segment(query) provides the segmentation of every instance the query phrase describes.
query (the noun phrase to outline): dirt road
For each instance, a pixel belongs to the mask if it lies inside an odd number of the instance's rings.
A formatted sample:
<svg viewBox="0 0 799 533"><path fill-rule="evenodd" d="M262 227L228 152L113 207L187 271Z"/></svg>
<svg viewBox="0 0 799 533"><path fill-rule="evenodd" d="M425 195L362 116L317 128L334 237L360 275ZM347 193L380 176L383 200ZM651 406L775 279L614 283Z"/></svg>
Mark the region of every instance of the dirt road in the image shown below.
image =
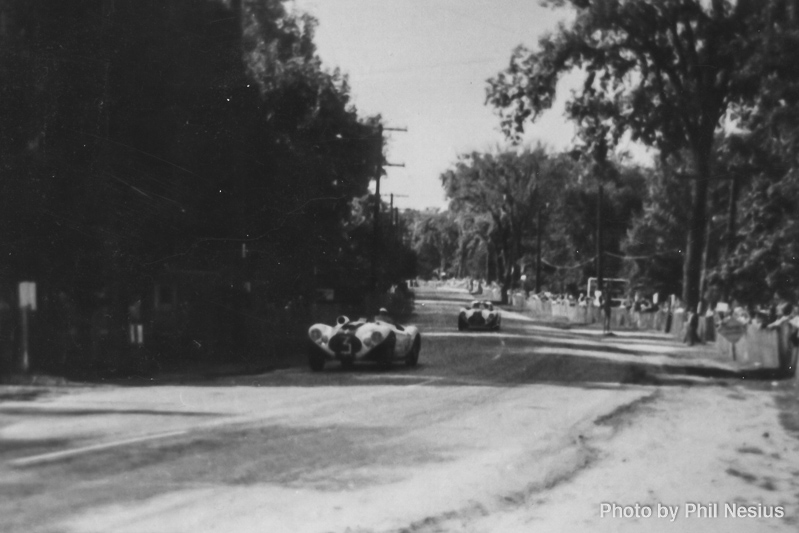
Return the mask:
<svg viewBox="0 0 799 533"><path fill-rule="evenodd" d="M563 531L694 531L700 522L703 531L796 531L799 442L781 429L771 391L683 378L666 386L655 375L685 363L675 347L654 336L638 335L603 339L595 333L539 323L523 316L505 312L502 333L458 333L455 316L463 293L423 294L416 307L424 341L419 368L397 367L389 371L363 366L347 372L331 366L319 375L302 368L181 385L79 386L64 388L3 388L0 398L0 531L128 532ZM682 516L691 502L729 504L784 508L783 518L739 518ZM623 516L635 504L657 510L657 504L680 508L676 520ZM624 508L618 518L604 513L603 503Z"/></svg>

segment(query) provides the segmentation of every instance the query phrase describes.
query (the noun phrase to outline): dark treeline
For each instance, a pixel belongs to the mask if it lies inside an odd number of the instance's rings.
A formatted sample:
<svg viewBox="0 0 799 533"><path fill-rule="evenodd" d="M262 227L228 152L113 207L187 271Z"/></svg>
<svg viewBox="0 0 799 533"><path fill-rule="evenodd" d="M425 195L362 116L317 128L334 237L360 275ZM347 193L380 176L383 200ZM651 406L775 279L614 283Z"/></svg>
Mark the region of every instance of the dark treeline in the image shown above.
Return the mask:
<svg viewBox="0 0 799 533"><path fill-rule="evenodd" d="M590 166L568 153L548 153L544 147L538 146L532 149L464 154L453 167L440 176L450 202L448 211L429 211L415 214L413 243L418 255L419 273L425 276L445 274L458 277L468 276L497 282L506 292L514 288L575 293L586 290L586 279L596 273L598 187ZM628 231L635 219L643 213L651 170L618 161L604 184L601 204L606 277L629 275L634 265L623 259ZM673 291L679 280L679 273L670 272L668 282Z"/></svg>
<svg viewBox="0 0 799 533"><path fill-rule="evenodd" d="M597 275L597 229L601 223L604 254L603 277L630 279L630 290L646 294L681 295L687 231L691 214L691 192L683 158L658 159L653 166L640 166L623 157L610 157L602 182L601 220L597 215L599 182L593 163L570 153L552 153L539 146L533 149L509 149L498 152L464 154L441 178L450 201L449 209L407 213L412 226L412 243L418 257L418 273L424 277L448 276L476 278L498 283L506 292L517 288L575 294L586 291L586 279ZM701 266L701 291L706 304L722 299L752 306L799 301L799 267L796 252L799 223L799 177L789 159L776 155L770 145L753 133L719 134L713 157L715 176L708 188L706 235Z"/></svg>
<svg viewBox="0 0 799 533"><path fill-rule="evenodd" d="M681 295L689 310L702 308L712 272L719 292L749 301L796 298L795 214L797 154L797 60L799 37L799 3L795 0L662 0L657 2L616 0L552 0L545 3L555 8L570 7L573 18L539 39L535 47L518 46L512 53L509 65L488 81L487 100L499 114L501 125L509 139L518 140L527 126L554 104L559 80L569 72L581 77L581 86L566 99L566 114L578 127L581 155L593 163L598 180L607 180L608 155L625 135L650 147L657 153L666 178L661 191L679 189L679 201L687 204L685 223L667 228L658 238L671 239L670 229L683 236ZM726 190L728 208L720 231L720 214L711 212ZM713 257L714 244L724 240L724 252Z"/></svg>
<svg viewBox="0 0 799 533"><path fill-rule="evenodd" d="M278 309L301 297L311 298L317 287L334 287L354 298L368 288L368 264L362 259L371 243L370 217L359 217L353 198L366 199L383 148L376 134L379 117L363 119L349 102L347 77L322 67L313 42L315 20L308 15L288 13L279 0L1 0L0 5L0 239L0 278L5 300L13 301L16 282L27 279L39 282L44 306L59 295L87 314L103 299L119 310L141 295L152 308L157 298L153 288L164 272L206 272L204 284L241 288L244 279Z"/></svg>

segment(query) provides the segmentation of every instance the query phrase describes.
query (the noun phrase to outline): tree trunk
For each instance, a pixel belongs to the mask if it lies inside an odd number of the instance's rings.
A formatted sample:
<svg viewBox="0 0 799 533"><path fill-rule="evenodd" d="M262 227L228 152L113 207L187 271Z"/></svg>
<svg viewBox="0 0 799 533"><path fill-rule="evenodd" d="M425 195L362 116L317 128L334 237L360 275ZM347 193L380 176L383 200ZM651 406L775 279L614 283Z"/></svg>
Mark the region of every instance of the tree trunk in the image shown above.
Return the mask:
<svg viewBox="0 0 799 533"><path fill-rule="evenodd" d="M725 262L729 262L735 250L736 243L737 202L740 189L740 181L738 177L733 175L730 185L730 192L728 208L728 215L726 233L726 247ZM725 301L731 301L732 283L731 274L728 270L723 278L724 290L723 297Z"/></svg>
<svg viewBox="0 0 799 533"><path fill-rule="evenodd" d="M536 251L535 293L537 294L541 292L542 278L541 280L542 273L541 264L542 252L541 248L542 244L542 211L539 205L537 216L537 228Z"/></svg>
<svg viewBox="0 0 799 533"><path fill-rule="evenodd" d="M466 272L465 264L466 262L466 247L462 238L459 243L459 257L458 272L457 274L458 278L462 279Z"/></svg>
<svg viewBox="0 0 799 533"><path fill-rule="evenodd" d="M705 234L705 239L702 257L702 261L700 281L700 303L699 307L701 311L705 309L704 303L704 299L708 289L708 267L710 251L712 223L710 218L706 217Z"/></svg>
<svg viewBox="0 0 799 533"><path fill-rule="evenodd" d="M700 297L700 283L702 263L702 256L704 248L707 215L706 210L708 186L710 175L710 155L708 150L707 154L700 154L697 158L697 166L698 174L692 182L692 193L691 220L688 230L685 258L683 268L683 298L688 312L697 313ZM697 321L690 320L686 338L691 345L698 340L696 328Z"/></svg>
<svg viewBox="0 0 799 533"><path fill-rule="evenodd" d="M730 194L728 208L728 214L726 234L726 254L728 259L733 254L736 244L737 201L738 199L740 188L740 181L737 176L733 176L730 185Z"/></svg>
<svg viewBox="0 0 799 533"><path fill-rule="evenodd" d="M485 281L490 282L492 278L491 275L491 248L487 240L486 243L486 248L485 271Z"/></svg>

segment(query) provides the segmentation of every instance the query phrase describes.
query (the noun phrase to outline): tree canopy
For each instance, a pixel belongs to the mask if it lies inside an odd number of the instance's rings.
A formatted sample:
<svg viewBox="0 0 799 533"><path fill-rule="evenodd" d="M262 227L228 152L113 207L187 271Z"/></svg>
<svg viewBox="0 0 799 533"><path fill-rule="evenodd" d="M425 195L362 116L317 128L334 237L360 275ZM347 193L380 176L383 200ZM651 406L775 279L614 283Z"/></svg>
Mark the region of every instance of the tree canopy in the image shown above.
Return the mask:
<svg viewBox="0 0 799 533"><path fill-rule="evenodd" d="M6 25L0 40L0 115L0 169L3 173L1 238L13 252L3 263L6 277L48 280L90 291L124 277L144 280L163 267L224 270L235 264L244 245L257 263L256 274L270 283L275 296L284 299L313 288L314 272L334 267L351 238L347 224L352 216L352 198L365 196L376 169L375 131L380 117L364 119L350 103L347 76L324 69L314 49L314 18L289 12L280 0L183 0L172 2L149 0L6 0L0 5Z"/></svg>
<svg viewBox="0 0 799 533"><path fill-rule="evenodd" d="M663 158L684 152L690 155L690 185L692 189L692 204L683 269L683 297L692 308L699 302L701 259L705 241L707 190L712 174L712 155L715 134L732 101L744 95L739 89L738 71L753 55L747 39L750 30L747 20L758 8L755 2L744 0L734 3L723 0L665 0L661 2L610 0L575 0L569 3L577 12L573 22L542 38L534 52L521 46L514 51L508 68L489 81L488 101L499 111L505 131L512 136L522 133L527 122L534 120L553 103L558 80L564 73L576 70L584 75L583 90L575 93L567 104L567 114L581 125L606 127L611 141L617 141L627 132L635 140L657 148ZM566 3L558 1L549 3L557 7Z"/></svg>

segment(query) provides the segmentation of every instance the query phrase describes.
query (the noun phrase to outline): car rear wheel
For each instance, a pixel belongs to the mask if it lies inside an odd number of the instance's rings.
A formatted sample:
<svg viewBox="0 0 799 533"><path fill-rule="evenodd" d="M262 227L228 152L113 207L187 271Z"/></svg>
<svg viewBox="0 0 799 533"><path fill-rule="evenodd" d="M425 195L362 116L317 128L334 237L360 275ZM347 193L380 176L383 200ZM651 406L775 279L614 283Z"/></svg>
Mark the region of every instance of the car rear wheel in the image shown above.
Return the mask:
<svg viewBox="0 0 799 533"><path fill-rule="evenodd" d="M458 323L458 329L459 331L463 331L468 329L468 324L461 318L459 318Z"/></svg>
<svg viewBox="0 0 799 533"><path fill-rule="evenodd" d="M412 347L406 359L406 365L412 367L417 365L419 357L421 346L421 335L417 335L415 339Z"/></svg>

